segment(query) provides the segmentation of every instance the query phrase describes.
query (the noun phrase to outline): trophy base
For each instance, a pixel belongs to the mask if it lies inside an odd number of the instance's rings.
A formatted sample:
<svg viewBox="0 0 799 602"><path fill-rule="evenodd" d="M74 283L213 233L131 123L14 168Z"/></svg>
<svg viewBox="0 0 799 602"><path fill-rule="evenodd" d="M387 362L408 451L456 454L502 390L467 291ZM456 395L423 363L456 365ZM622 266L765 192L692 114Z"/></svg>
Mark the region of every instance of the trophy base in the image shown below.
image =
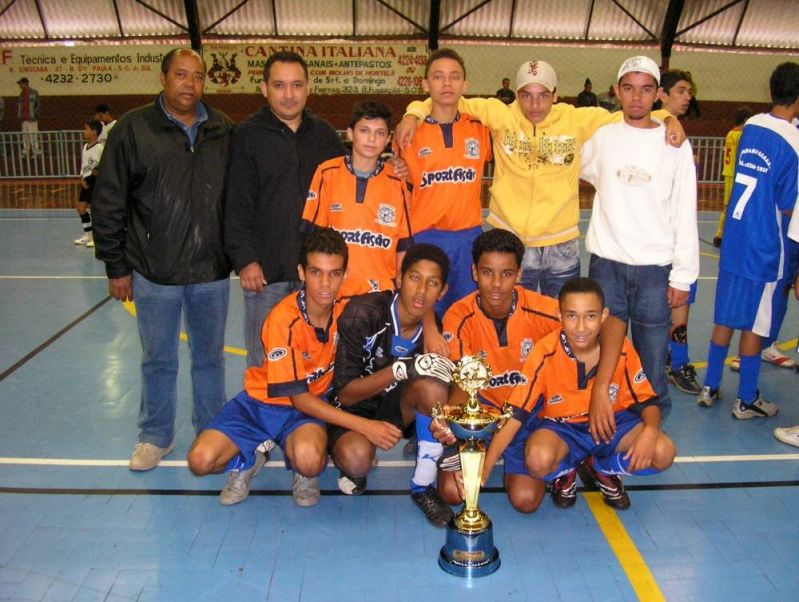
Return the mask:
<svg viewBox="0 0 799 602"><path fill-rule="evenodd" d="M441 548L438 564L446 572L457 577L476 578L486 576L498 570L501 563L499 552L493 544L493 537L492 526L489 520L487 527L480 532L466 533L457 530L451 520L447 530L446 544Z"/></svg>

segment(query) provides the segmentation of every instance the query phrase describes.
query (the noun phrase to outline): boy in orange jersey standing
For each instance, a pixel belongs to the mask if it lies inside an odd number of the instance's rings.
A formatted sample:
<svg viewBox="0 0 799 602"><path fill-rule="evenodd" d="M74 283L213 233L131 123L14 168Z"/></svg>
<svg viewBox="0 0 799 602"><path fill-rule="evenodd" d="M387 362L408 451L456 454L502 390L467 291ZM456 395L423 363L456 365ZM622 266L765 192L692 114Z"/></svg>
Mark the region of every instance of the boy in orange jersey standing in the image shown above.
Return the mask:
<svg viewBox="0 0 799 602"><path fill-rule="evenodd" d="M403 147L401 151L411 173L413 192L411 207L411 225L414 231L414 241L435 244L444 250L450 260L450 273L447 293L435 308L440 317L450 305L475 289L471 274L471 244L482 231L482 209L480 199L484 163L491 160L491 139L487 128L468 115L459 112L458 103L468 86L463 59L452 49L440 49L433 52L428 59L422 84L432 101L432 110L418 128L409 147Z"/></svg>
<svg viewBox="0 0 799 602"><path fill-rule="evenodd" d="M380 159L390 138L390 111L384 104L367 101L356 105L346 135L352 143L352 154L327 160L317 168L304 207L301 226L302 232L307 233L318 227L332 227L341 233L347 243L349 254L347 276L339 292L340 296L347 297L364 293L395 288L398 270L405 252L412 243L408 214L410 195L406 182L395 175L391 166Z"/></svg>

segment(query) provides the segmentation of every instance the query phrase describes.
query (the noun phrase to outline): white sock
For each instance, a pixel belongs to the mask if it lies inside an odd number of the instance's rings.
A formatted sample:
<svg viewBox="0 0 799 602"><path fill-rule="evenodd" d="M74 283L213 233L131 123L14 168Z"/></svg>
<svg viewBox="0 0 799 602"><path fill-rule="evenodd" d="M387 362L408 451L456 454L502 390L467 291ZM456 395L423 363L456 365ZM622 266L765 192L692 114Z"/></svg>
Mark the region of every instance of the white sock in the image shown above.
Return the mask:
<svg viewBox="0 0 799 602"><path fill-rule="evenodd" d="M435 482L437 474L437 462L443 453L443 445L437 442L419 440L415 471L411 483L412 490L419 488L423 489Z"/></svg>

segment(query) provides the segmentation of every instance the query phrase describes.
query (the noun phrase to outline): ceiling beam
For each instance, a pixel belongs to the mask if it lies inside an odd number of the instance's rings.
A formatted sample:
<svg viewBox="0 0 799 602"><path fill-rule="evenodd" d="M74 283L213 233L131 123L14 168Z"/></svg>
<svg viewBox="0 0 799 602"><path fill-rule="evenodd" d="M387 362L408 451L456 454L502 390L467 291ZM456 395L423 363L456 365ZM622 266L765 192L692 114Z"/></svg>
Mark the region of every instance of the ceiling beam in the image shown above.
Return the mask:
<svg viewBox="0 0 799 602"><path fill-rule="evenodd" d="M35 4L44 34L45 39L50 39L49 32L45 20L40 0L35 0Z"/></svg>
<svg viewBox="0 0 799 602"><path fill-rule="evenodd" d="M411 19L411 18L401 12L394 7L383 0L375 0L376 3L382 6L401 18L415 27L421 32L426 34L428 31L424 26ZM437 2L440 0L431 0L431 14L433 10L432 4Z"/></svg>
<svg viewBox="0 0 799 602"><path fill-rule="evenodd" d="M242 1L226 13L221 17L212 23L202 31L203 34L207 34L214 28L233 14L250 1L248 0L242 0Z"/></svg>
<svg viewBox="0 0 799 602"><path fill-rule="evenodd" d="M510 16L510 20L508 30L507 38L510 39L512 38L514 28L516 11L517 5L517 0L512 0Z"/></svg>
<svg viewBox="0 0 799 602"><path fill-rule="evenodd" d="M494 1L492 0L483 0L477 4L465 13L455 19L440 30L443 32L449 29L475 12L479 10L488 4Z"/></svg>
<svg viewBox="0 0 799 602"><path fill-rule="evenodd" d="M184 0L184 6L186 14L188 28L188 32L192 49L198 52L202 52L202 37L200 29L198 9L197 8L196 0Z"/></svg>
<svg viewBox="0 0 799 602"><path fill-rule="evenodd" d="M583 39L587 41L589 38L590 28L592 21L593 13L595 4L595 0L591 0L588 16L585 27Z"/></svg>
<svg viewBox="0 0 799 602"><path fill-rule="evenodd" d="M12 0L1 10L0 11L0 17L1 17L15 4L17 0Z"/></svg>
<svg viewBox="0 0 799 602"><path fill-rule="evenodd" d="M670 0L664 20L660 38L661 67L664 71L668 69L674 41L676 36L676 32L686 0Z"/></svg>
<svg viewBox="0 0 799 602"><path fill-rule="evenodd" d="M438 49L439 36L440 32L440 0L431 0L430 15L428 33L428 47L430 50L434 50Z"/></svg>
<svg viewBox="0 0 799 602"><path fill-rule="evenodd" d="M117 24L118 29L121 37L123 38L125 37L125 33L123 28L117 0L112 0L112 3Z"/></svg>
<svg viewBox="0 0 799 602"><path fill-rule="evenodd" d="M677 37L691 30L738 4L744 0L732 0L732 1L709 14L681 30L676 32L676 37Z"/></svg>
<svg viewBox="0 0 799 602"><path fill-rule="evenodd" d="M738 21L734 35L731 43L734 48L737 44L737 39L744 19L747 13L749 6L749 0L745 0L743 9L742 9L740 17Z"/></svg>
<svg viewBox="0 0 799 602"><path fill-rule="evenodd" d="M637 25L650 36L652 40L656 40L657 36L652 32L637 18L625 7L617 0L610 0L623 12Z"/></svg>
<svg viewBox="0 0 799 602"><path fill-rule="evenodd" d="M173 18L168 15L149 5L142 0L133 0L138 4L149 10L165 20L171 23L184 31L188 31L187 26L179 22Z"/></svg>

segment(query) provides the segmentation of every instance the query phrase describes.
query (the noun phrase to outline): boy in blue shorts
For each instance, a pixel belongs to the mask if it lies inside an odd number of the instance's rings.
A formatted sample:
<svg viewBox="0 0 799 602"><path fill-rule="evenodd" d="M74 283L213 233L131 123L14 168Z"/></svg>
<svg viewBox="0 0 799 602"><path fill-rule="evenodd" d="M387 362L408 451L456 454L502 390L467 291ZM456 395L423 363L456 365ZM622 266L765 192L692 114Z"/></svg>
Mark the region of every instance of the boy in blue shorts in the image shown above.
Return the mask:
<svg viewBox="0 0 799 602"><path fill-rule="evenodd" d="M529 382L514 389L508 401L514 408L514 415L494 437L485 457L484 482L499 455L507 448L511 463L523 465L530 476L552 483L552 500L560 507L569 507L559 502L561 496L574 489L574 469L582 463L589 479L594 481L602 493L606 504L618 509L626 509L631 505L618 475L651 474L670 468L676 453L674 444L660 429L660 411L655 393L642 369L640 359L629 340L625 339L609 388L616 425L615 433L609 441L596 443L589 429L588 417L590 400L600 353L599 329L608 315L602 290L596 281L586 278L574 278L563 286L559 295L561 330L548 335L536 344L522 370ZM532 430L523 445L509 446L521 429Z"/></svg>
<svg viewBox="0 0 799 602"><path fill-rule="evenodd" d="M507 230L495 228L480 234L472 245L472 275L479 288L452 305L444 316L444 338L450 342L450 359L457 362L465 355L483 355L493 373L488 385L478 393L481 403L501 408L513 389L527 383L527 377L522 372L522 367L536 343L552 332L560 330L557 300L524 288L520 284L525 247L519 237ZM538 508L545 494L545 484L530 477L522 462L512 463L506 451L503 481L510 502L517 511L530 514ZM450 504L463 503L463 497L457 485L459 463L454 455L453 463L443 461L438 481L441 494ZM466 395L457 385L450 388L449 405L462 405L466 403ZM516 438L524 445L524 432ZM452 438L445 443L455 443Z"/></svg>
<svg viewBox="0 0 799 602"><path fill-rule="evenodd" d="M741 331L739 346L740 376L737 398L732 408L733 417L743 419L774 416L778 411L777 405L762 398L758 388L762 349L776 338L787 308L789 289L793 283L797 265L797 243L788 238L790 218L799 197L799 133L790 121L799 115L799 63L781 63L770 76L770 89L773 106L770 112L754 116L745 125L739 142L734 185L728 205L720 256L714 315L714 327L709 345L708 364L703 387L697 399L700 405L708 407L719 398L723 365L734 329Z"/></svg>
<svg viewBox="0 0 799 602"><path fill-rule="evenodd" d="M338 319L343 305L335 301L344 278L348 259L347 246L340 234L330 229L317 229L302 243L298 273L304 288L287 296L272 309L262 328L261 335L266 357L262 365L248 368L244 380L244 390L226 404L198 436L188 454L189 468L198 476L229 471L228 483L220 495L220 502L227 506L247 499L251 480L264 464L275 442L283 448L287 465L294 470L293 491L294 501L301 506L311 506L319 502L320 494L316 476L324 469L327 459L327 434L325 422L352 429L383 449L392 447L400 438L400 430L390 424L369 420L343 412L327 402L326 397L332 385Z"/></svg>

